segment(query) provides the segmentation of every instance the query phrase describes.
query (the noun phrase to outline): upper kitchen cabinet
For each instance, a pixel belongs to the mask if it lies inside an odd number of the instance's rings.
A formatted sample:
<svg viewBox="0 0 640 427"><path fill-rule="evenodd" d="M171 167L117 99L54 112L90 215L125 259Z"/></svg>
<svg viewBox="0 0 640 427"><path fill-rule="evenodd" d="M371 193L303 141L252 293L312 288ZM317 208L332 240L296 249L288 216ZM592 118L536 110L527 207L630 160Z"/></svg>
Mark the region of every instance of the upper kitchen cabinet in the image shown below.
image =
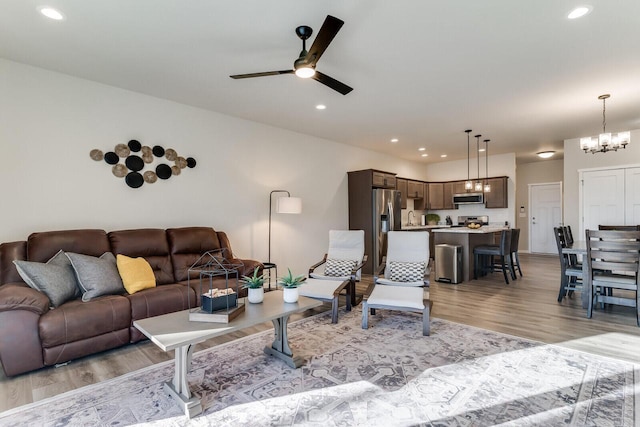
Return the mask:
<svg viewBox="0 0 640 427"><path fill-rule="evenodd" d="M489 178L484 181L489 184L491 188L491 192L484 192L485 208L508 208L508 194L507 189L508 177L497 177L495 178Z"/></svg>
<svg viewBox="0 0 640 427"><path fill-rule="evenodd" d="M455 187L456 182L444 182L443 185L443 209L455 209L458 207L453 204L453 194L456 194ZM464 189L464 182L463 187Z"/></svg>
<svg viewBox="0 0 640 427"><path fill-rule="evenodd" d="M395 189L396 185L396 181L395 174L387 172L380 171L374 170L369 170L371 174L372 178L372 188L380 188Z"/></svg>
<svg viewBox="0 0 640 427"><path fill-rule="evenodd" d="M406 179L400 178L396 178L396 188L401 194L401 209L407 209L407 200L408 184L408 180Z"/></svg>
<svg viewBox="0 0 640 427"><path fill-rule="evenodd" d="M430 210L445 209L444 200L444 183L428 183L428 204L427 208Z"/></svg>
<svg viewBox="0 0 640 427"><path fill-rule="evenodd" d="M414 199L414 210L425 210L429 209L428 204L429 206L429 190L428 183L421 182L417 182L417 185L421 186L422 190L422 197ZM411 183L411 181L408 182Z"/></svg>
<svg viewBox="0 0 640 427"><path fill-rule="evenodd" d="M425 195L424 193L425 183L418 181L408 180L408 188L407 197L415 199L423 199Z"/></svg>
<svg viewBox="0 0 640 427"><path fill-rule="evenodd" d="M465 181L454 181L453 183L452 181L453 187L453 194L459 194L466 193L467 191L465 188Z"/></svg>

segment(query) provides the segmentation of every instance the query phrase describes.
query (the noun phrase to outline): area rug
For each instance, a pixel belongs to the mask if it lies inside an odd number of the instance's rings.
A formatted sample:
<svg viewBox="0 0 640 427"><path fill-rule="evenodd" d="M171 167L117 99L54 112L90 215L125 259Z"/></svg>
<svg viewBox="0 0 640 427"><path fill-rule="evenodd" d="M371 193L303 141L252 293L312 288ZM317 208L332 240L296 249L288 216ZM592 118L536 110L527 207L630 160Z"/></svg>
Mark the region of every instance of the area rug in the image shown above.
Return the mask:
<svg viewBox="0 0 640 427"><path fill-rule="evenodd" d="M634 426L635 422L634 404L637 394L634 378L639 367L628 363L433 318L430 338L421 335L421 318L415 314L380 310L370 318L369 330L361 330L361 313L358 306L349 314L341 310L338 324L331 324L329 312L289 324L289 337L295 352L305 356L305 364L300 369L292 369L280 361L263 353L264 346L272 344L273 332L267 331L196 353L188 380L192 388L202 399L204 412L189 421L163 391L162 382L172 379L173 363L167 362L0 414L0 426L119 426L132 425L177 426L486 426L494 425L525 426Z"/></svg>

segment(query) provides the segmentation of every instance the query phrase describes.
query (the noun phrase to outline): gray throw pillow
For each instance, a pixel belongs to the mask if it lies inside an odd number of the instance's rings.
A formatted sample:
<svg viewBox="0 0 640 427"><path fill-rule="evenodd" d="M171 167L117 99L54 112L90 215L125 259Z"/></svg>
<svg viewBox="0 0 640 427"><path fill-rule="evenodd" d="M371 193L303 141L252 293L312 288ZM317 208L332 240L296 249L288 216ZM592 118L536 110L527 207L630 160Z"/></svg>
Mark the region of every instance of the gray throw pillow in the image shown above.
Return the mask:
<svg viewBox="0 0 640 427"><path fill-rule="evenodd" d="M358 263L354 260L333 259L327 258L325 266L325 276L330 276L339 277L350 276L353 269L356 265Z"/></svg>
<svg viewBox="0 0 640 427"><path fill-rule="evenodd" d="M117 268L115 256L110 252L105 252L102 256L98 258L86 255L71 253L65 253L70 260L80 288L82 292L82 301L87 302L102 295L122 294L125 290Z"/></svg>
<svg viewBox="0 0 640 427"><path fill-rule="evenodd" d="M19 274L25 282L31 287L45 294L49 299L52 307L57 307L70 300L79 297L81 293L77 285L75 275L70 262L62 250L60 251L46 263L42 263L17 260L13 261Z"/></svg>

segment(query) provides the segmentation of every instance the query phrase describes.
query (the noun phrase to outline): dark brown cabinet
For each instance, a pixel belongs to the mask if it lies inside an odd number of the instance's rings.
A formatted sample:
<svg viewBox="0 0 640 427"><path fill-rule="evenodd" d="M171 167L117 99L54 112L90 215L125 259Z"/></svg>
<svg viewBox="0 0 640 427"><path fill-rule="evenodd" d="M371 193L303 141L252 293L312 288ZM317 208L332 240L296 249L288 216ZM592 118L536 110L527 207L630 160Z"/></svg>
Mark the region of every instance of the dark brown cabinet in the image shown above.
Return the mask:
<svg viewBox="0 0 640 427"><path fill-rule="evenodd" d="M484 181L491 186L491 192L484 192L485 208L508 208L508 193L507 189L508 179L507 177L497 177L495 178L489 178Z"/></svg>
<svg viewBox="0 0 640 427"><path fill-rule="evenodd" d="M432 210L441 209L445 209L444 202L444 183L428 183L428 209Z"/></svg>
<svg viewBox="0 0 640 427"><path fill-rule="evenodd" d="M407 179L400 178L396 178L396 188L401 194L401 208L403 209L407 209L407 201L408 183Z"/></svg>
<svg viewBox="0 0 640 427"><path fill-rule="evenodd" d="M424 183L419 181L408 180L408 190L407 197L410 198L416 199L420 199L424 198Z"/></svg>
<svg viewBox="0 0 640 427"><path fill-rule="evenodd" d="M453 194L455 194L455 182L444 182L443 185L443 209L454 209L458 207L453 204ZM464 183L463 186L464 189Z"/></svg>
<svg viewBox="0 0 640 427"><path fill-rule="evenodd" d="M427 210L429 203L429 192L428 183L420 182L418 184L421 188L421 197L414 200L414 210Z"/></svg>
<svg viewBox="0 0 640 427"><path fill-rule="evenodd" d="M395 174L390 173L381 171L371 170L372 180L372 188L382 188L395 189L396 185L395 179Z"/></svg>
<svg viewBox="0 0 640 427"><path fill-rule="evenodd" d="M466 181L454 181L453 184L453 193L456 194L466 193L465 184Z"/></svg>

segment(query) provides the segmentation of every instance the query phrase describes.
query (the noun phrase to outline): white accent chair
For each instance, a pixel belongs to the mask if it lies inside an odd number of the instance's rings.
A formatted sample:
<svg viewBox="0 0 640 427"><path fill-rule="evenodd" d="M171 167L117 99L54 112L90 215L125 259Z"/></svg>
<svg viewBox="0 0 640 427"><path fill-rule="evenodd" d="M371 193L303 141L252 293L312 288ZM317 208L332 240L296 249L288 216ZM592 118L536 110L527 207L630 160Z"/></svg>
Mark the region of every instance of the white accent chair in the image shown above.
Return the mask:
<svg viewBox="0 0 640 427"><path fill-rule="evenodd" d="M346 290L346 310L351 311L351 305L355 305L355 283L360 280L362 267L366 263L367 257L364 253L364 230L329 230L329 249L322 260L310 267L309 272L309 279L301 286L299 291L300 295L332 303L332 323L337 323L338 309L338 298L342 291ZM332 264L344 262L353 266L339 275L331 275L327 261ZM322 273L318 267L325 264L325 269Z"/></svg>
<svg viewBox="0 0 640 427"><path fill-rule="evenodd" d="M369 286L363 298L362 321L362 328L367 330L369 311L373 316L376 309L385 309L418 312L423 314L423 335L430 336L430 315L432 304L426 293L429 283L430 270L429 265L429 232L397 231L390 231L387 235L388 243L387 254L374 276L374 283ZM396 280L397 273L392 270L392 262L394 268L411 263L424 263L425 270L422 276L418 280L404 281Z"/></svg>

